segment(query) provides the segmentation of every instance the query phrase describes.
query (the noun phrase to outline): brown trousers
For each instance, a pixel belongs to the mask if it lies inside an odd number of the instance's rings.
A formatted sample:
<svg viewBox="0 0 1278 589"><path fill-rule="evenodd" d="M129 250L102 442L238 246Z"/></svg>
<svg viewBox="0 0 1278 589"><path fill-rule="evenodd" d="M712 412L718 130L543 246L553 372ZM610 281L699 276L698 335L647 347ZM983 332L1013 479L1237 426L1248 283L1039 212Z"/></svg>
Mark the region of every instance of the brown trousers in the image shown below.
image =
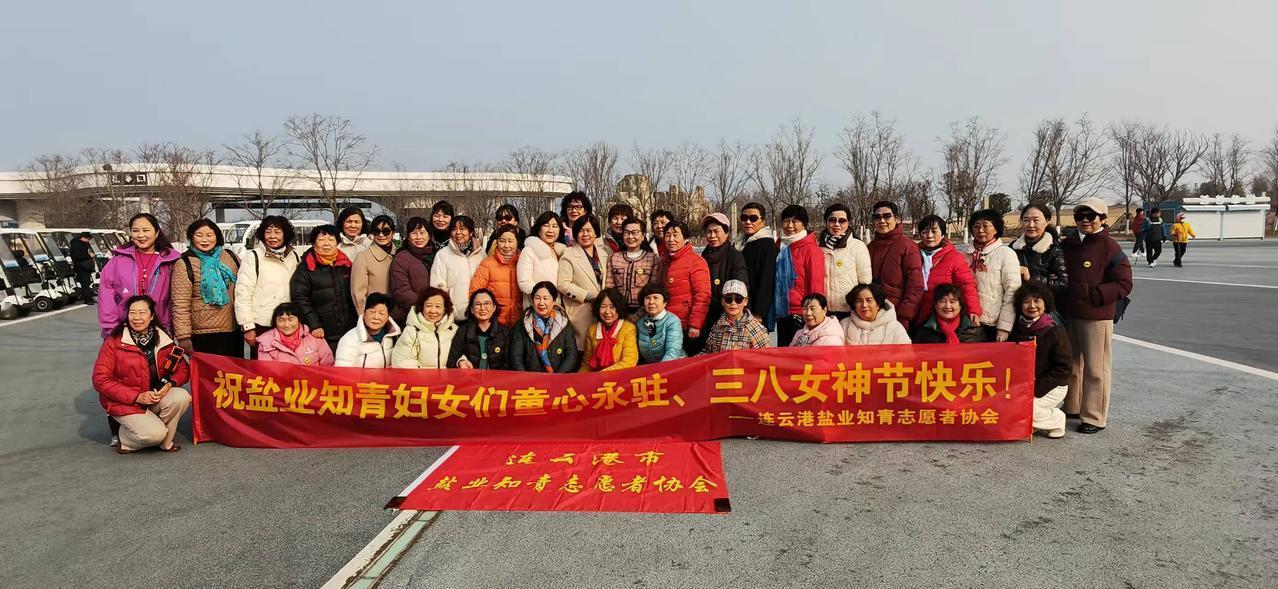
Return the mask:
<svg viewBox="0 0 1278 589"><path fill-rule="evenodd" d="M1112 340L1114 324L1112 320L1091 320L1072 318L1068 325L1074 359L1074 373L1063 407L1064 413L1079 414L1083 422L1100 427L1106 427L1111 388L1112 372Z"/></svg>
<svg viewBox="0 0 1278 589"><path fill-rule="evenodd" d="M118 416L113 417L120 425L119 435L122 449L135 450L155 446L167 447L172 444L181 417L190 406L191 398L188 392L179 388L172 388L159 402L148 407L146 413Z"/></svg>

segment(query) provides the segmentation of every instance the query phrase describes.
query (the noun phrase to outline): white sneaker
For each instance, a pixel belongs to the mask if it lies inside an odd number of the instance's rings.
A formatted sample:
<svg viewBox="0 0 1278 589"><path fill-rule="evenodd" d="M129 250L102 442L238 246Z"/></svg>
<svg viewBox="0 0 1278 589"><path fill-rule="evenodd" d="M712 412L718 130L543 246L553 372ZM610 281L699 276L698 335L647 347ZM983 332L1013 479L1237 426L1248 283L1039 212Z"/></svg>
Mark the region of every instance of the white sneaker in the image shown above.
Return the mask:
<svg viewBox="0 0 1278 589"><path fill-rule="evenodd" d="M1156 261L1154 262L1150 262L1149 265L1150 268L1155 268L1157 265Z"/></svg>
<svg viewBox="0 0 1278 589"><path fill-rule="evenodd" d="M116 435L112 435L110 443L110 447L119 447L120 445L120 440L118 436Z"/></svg>
<svg viewBox="0 0 1278 589"><path fill-rule="evenodd" d="M1065 429L1063 428L1052 430L1048 430L1046 434L1048 438L1053 439L1059 439L1065 437Z"/></svg>

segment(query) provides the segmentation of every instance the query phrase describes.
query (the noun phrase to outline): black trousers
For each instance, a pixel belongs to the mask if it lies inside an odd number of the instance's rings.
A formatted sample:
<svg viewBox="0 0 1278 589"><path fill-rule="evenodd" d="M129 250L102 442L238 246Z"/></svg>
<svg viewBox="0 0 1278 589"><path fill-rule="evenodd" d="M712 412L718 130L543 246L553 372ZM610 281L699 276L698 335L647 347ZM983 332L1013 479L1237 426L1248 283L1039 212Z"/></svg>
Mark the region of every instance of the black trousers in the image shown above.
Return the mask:
<svg viewBox="0 0 1278 589"><path fill-rule="evenodd" d="M794 337L804 324L801 315L789 315L778 320L776 325L777 337L777 347L789 347Z"/></svg>
<svg viewBox="0 0 1278 589"><path fill-rule="evenodd" d="M242 331L232 331L223 333L201 334L193 334L191 338L192 346L196 352L207 353L235 358L244 358L244 343Z"/></svg>
<svg viewBox="0 0 1278 589"><path fill-rule="evenodd" d="M76 272L75 275L80 295L81 301L86 304L94 304L94 297L92 285L92 272Z"/></svg>
<svg viewBox="0 0 1278 589"><path fill-rule="evenodd" d="M1161 254L1162 246L1162 240L1155 237L1146 240L1145 247L1147 251L1147 262L1152 263L1156 261Z"/></svg>
<svg viewBox="0 0 1278 589"><path fill-rule="evenodd" d="M1140 253L1144 252L1145 247L1144 242L1144 234L1139 232L1134 234L1135 238L1132 252L1133 254Z"/></svg>
<svg viewBox="0 0 1278 589"><path fill-rule="evenodd" d="M1173 242L1174 256L1174 264L1177 268L1182 266L1182 260L1187 248L1188 243L1177 243Z"/></svg>

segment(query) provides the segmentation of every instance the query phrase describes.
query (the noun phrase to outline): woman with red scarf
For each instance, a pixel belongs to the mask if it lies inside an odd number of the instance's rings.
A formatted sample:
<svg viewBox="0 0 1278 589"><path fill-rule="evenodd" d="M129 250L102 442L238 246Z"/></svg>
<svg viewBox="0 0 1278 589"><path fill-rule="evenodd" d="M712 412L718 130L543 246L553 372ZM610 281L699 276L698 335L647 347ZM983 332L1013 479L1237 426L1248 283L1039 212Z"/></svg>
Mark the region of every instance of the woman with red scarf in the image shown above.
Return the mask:
<svg viewBox="0 0 1278 589"><path fill-rule="evenodd" d="M258 337L258 359L268 361L311 366L330 366L334 364L334 356L326 341L311 334L309 328L302 324L297 307L291 303L283 303L274 309L272 321L273 328L268 330Z"/></svg>
<svg viewBox="0 0 1278 589"><path fill-rule="evenodd" d="M332 350L336 350L337 342L355 326L358 318L351 295L350 286L352 263L338 248L339 232L336 226L329 224L316 227L310 234L311 249L306 252L290 280L290 300L297 305L302 320L314 336L325 339Z"/></svg>
<svg viewBox="0 0 1278 589"><path fill-rule="evenodd" d="M922 310L930 313L929 318L917 327L911 335L912 342L918 344L944 344L973 343L986 341L985 332L978 321L972 320L972 314L961 291L960 287L954 284L941 284L930 291L934 301L932 308Z"/></svg>
<svg viewBox="0 0 1278 589"><path fill-rule="evenodd" d="M596 321L587 332L586 343L581 372L607 371L635 367L638 361L637 332L635 325L629 321L622 319L622 313L626 310L625 297L618 289L609 287L603 290L593 303L593 314Z"/></svg>

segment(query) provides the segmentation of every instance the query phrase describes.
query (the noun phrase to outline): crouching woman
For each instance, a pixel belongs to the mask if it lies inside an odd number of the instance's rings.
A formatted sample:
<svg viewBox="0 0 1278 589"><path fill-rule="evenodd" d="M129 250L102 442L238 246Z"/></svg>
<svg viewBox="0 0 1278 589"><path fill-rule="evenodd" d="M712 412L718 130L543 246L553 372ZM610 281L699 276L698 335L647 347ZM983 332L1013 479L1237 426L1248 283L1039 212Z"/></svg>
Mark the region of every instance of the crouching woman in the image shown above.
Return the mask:
<svg viewBox="0 0 1278 589"><path fill-rule="evenodd" d="M93 369L93 384L108 415L120 424L118 453L127 454L149 447L156 447L165 452L177 452L181 448L173 442L180 418L192 403L189 393L181 388L189 380L189 367L182 351L156 323L156 303L146 295L135 295L125 303L126 316L103 343Z"/></svg>

